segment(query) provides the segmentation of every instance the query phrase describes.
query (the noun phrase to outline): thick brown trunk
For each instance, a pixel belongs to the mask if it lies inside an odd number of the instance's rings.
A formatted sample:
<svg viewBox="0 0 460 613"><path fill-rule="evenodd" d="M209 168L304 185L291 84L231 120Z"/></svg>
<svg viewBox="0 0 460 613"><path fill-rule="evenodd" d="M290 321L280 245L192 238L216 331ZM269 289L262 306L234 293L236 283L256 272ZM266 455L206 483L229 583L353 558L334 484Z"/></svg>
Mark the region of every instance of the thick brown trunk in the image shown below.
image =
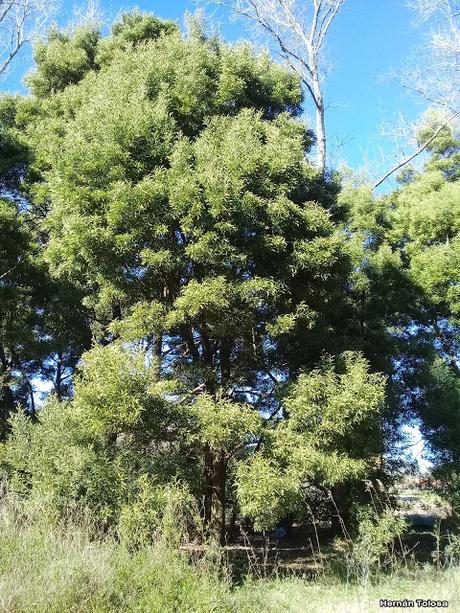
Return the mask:
<svg viewBox="0 0 460 613"><path fill-rule="evenodd" d="M204 481L205 485L204 498L204 502L203 517L206 528L208 528L210 524L211 519L212 497L212 491L213 459L213 455L208 445L206 445L204 456Z"/></svg>
<svg viewBox="0 0 460 613"><path fill-rule="evenodd" d="M209 535L213 540L222 545L225 544L226 535L225 490L226 486L227 466L226 458L224 452L217 452L207 447L205 454L205 476L204 515L204 521Z"/></svg>
<svg viewBox="0 0 460 613"><path fill-rule="evenodd" d="M225 497L226 475L226 459L223 453L219 451L214 458L212 476L212 492L213 492L211 509L210 532L213 539L221 545L225 545L226 529L226 512Z"/></svg>
<svg viewBox="0 0 460 613"><path fill-rule="evenodd" d="M9 385L7 384L2 384L1 389L0 412L0 438L6 434L9 429L8 420L15 410L15 403L13 393Z"/></svg>

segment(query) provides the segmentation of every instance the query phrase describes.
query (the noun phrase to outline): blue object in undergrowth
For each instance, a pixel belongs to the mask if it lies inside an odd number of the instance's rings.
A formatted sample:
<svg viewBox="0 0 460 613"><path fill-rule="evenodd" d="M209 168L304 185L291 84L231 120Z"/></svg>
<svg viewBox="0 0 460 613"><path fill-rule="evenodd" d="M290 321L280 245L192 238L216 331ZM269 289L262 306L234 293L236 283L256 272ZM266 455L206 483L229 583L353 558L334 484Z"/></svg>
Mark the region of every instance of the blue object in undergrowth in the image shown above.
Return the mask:
<svg viewBox="0 0 460 613"><path fill-rule="evenodd" d="M283 526L276 528L274 535L274 538L279 539L285 538L287 536L288 532L287 528Z"/></svg>

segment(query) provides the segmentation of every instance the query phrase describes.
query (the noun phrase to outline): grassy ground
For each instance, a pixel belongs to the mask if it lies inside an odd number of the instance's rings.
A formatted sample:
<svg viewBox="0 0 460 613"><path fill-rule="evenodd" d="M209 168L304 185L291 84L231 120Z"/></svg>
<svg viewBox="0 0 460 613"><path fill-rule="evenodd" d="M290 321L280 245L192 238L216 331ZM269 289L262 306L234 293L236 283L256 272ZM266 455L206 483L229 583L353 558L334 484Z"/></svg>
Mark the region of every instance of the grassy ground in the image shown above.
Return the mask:
<svg viewBox="0 0 460 613"><path fill-rule="evenodd" d="M268 612L296 612L347 613L379 611L379 599L428 598L449 600L449 611L460 611L460 570L452 569L438 573L428 566L412 573L410 578L395 575L374 585L351 585L332 577L309 581L300 577L263 579L249 579L237 586L232 586L221 566L211 554L191 563L187 554L174 552L162 545L149 546L134 553L112 539L92 540L88 531L78 526L58 528L2 507L0 511L0 611L45 613L130 611L154 613L219 612L251 613Z"/></svg>

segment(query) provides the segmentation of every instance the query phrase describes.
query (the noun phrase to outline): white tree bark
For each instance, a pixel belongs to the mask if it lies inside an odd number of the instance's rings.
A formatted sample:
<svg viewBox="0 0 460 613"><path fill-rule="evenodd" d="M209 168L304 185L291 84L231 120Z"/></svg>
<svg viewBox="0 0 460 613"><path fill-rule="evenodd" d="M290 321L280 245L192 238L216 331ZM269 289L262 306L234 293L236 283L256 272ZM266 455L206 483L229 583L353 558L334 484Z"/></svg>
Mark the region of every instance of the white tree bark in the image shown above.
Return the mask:
<svg viewBox="0 0 460 613"><path fill-rule="evenodd" d="M230 9L235 15L245 18L265 34L292 69L300 75L304 88L314 107L317 145L317 163L322 173L326 171L327 157L327 141L323 81L327 71L323 53L327 35L333 22L345 0L209 0L207 1Z"/></svg>
<svg viewBox="0 0 460 613"><path fill-rule="evenodd" d="M48 22L50 17L54 13L56 6L56 0L0 0L0 76L4 75L7 71L14 59L25 45L31 42L35 36L41 33Z"/></svg>

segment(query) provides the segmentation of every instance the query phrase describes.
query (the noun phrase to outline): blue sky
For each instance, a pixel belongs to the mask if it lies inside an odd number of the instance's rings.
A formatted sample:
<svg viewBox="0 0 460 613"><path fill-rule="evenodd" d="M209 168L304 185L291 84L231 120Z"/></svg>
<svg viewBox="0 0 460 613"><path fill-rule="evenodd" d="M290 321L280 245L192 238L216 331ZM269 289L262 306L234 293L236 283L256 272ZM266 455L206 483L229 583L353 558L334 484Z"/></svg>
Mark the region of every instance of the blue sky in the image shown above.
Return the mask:
<svg viewBox="0 0 460 613"><path fill-rule="evenodd" d="M347 0L344 8L337 18L329 39L328 54L333 64L333 69L327 80L326 95L327 102L331 105L327 117L327 124L330 142L331 162L335 165L342 160L357 171L367 160L370 164L384 167L390 163L389 159L379 163L382 151L389 156L394 149L394 143L379 135L381 124L396 121L399 111L410 120L416 119L423 110L424 106L409 97L400 86L387 78L391 71L401 65L404 61L422 42L422 32L412 26L413 13L406 7L406 0ZM137 6L141 9L151 11L165 18L175 19L181 22L185 11L195 11L194 0L140 0L134 4L121 0L100 0L101 8L109 22L121 11ZM31 65L30 48L21 56L7 79L0 83L2 90L23 91L21 77ZM219 14L218 18L222 35L230 41L246 36L242 25L229 24L225 15ZM86 3L73 0L63 0L59 18L60 23L69 23L75 8L82 9Z"/></svg>

